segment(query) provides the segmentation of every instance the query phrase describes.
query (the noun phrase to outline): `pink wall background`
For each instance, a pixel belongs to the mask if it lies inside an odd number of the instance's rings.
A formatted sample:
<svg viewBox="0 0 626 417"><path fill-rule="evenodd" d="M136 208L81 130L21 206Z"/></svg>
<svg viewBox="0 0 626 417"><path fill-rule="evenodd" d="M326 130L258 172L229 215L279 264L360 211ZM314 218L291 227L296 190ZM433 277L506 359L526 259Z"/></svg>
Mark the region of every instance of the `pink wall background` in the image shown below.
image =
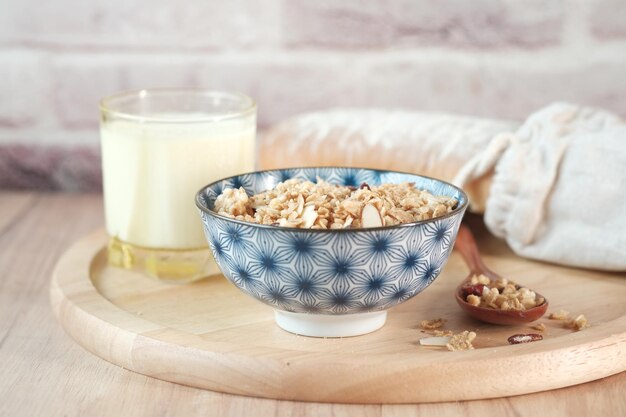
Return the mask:
<svg viewBox="0 0 626 417"><path fill-rule="evenodd" d="M68 1L2 0L0 11L0 187L87 190L99 188L98 98L121 90L156 87L203 87L243 91L259 101L259 123L264 128L298 113L338 106L379 106L462 113L487 117L521 119L554 99L603 107L626 117L626 0L231 0L227 1L117 0Z"/></svg>

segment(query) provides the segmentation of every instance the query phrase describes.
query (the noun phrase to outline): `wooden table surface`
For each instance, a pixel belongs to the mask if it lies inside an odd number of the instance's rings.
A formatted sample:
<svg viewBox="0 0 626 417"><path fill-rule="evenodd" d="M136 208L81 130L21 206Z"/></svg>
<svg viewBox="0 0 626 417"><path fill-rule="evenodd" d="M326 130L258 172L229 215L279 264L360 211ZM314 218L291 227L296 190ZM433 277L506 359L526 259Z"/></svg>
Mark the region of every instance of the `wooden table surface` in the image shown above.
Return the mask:
<svg viewBox="0 0 626 417"><path fill-rule="evenodd" d="M48 295L50 274L57 260L72 242L103 224L102 200L100 195L75 195L1 191L0 200L0 416L170 416L196 415L247 416L284 415L288 416L345 415L374 416L542 416L626 416L626 372L602 380L559 390L508 398L463 402L407 405L354 405L303 403L242 397L206 391L157 380L119 368L92 355L73 342L63 331L50 310Z"/></svg>

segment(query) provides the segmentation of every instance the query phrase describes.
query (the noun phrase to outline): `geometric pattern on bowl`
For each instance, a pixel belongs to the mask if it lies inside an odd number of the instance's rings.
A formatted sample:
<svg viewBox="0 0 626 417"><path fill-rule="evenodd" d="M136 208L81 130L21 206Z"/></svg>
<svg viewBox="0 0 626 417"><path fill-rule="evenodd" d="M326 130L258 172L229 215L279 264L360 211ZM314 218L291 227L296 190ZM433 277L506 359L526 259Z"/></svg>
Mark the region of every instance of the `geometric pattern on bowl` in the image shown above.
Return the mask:
<svg viewBox="0 0 626 417"><path fill-rule="evenodd" d="M385 310L409 299L422 291L432 283L446 264L467 204L467 197L459 188L439 180L406 173L356 168L340 168L324 167L263 171L235 176L212 183L198 192L196 199L207 240L217 263L225 276L245 293L279 310L291 312L330 315L341 315ZM454 197L460 202L453 212L435 219L387 227L360 229L318 230L289 228L244 222L218 215L212 211L216 197L227 187L242 187L251 195L273 188L277 183L292 178L315 180L319 177L333 184L357 186L364 182L373 185L388 183L412 182L418 188L427 190L434 194Z"/></svg>

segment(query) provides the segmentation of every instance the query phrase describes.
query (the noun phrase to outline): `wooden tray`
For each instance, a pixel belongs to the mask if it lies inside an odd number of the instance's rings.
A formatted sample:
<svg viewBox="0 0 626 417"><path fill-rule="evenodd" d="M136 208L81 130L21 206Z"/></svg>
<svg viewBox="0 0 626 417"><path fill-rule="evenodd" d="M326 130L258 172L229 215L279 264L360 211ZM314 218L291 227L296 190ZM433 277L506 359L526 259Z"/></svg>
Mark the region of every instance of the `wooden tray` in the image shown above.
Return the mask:
<svg viewBox="0 0 626 417"><path fill-rule="evenodd" d="M485 325L464 316L453 298L453 289L468 271L457 253L453 253L443 273L428 290L390 311L387 324L379 331L359 337L339 339L320 339L297 336L281 330L274 324L272 309L244 295L219 275L191 285L167 285L138 274L108 267L105 258L105 234L100 230L81 240L68 250L59 262L52 277L51 298L53 309L66 331L87 350L114 364L152 377L215 391L268 398L343 403L403 403L477 399L523 394L573 385L601 378L626 370L626 275L577 270L523 260L514 255L500 243L483 232L477 236L488 265L503 275L537 289L551 301L551 312L560 308L587 315L592 327L579 332L564 329L558 321L542 320L548 327L544 341L510 346L505 339L512 334L532 332L528 326L508 327ZM424 336L419 327L419 321L439 317L448 319L447 330L477 329L476 350L457 352L421 347L417 341Z"/></svg>

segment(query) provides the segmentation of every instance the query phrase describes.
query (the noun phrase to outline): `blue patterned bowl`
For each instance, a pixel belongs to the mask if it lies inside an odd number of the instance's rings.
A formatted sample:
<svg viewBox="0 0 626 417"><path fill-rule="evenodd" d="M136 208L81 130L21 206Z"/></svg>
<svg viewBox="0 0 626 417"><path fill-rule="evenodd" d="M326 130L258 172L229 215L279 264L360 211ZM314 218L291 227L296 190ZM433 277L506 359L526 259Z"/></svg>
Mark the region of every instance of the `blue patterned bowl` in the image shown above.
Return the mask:
<svg viewBox="0 0 626 417"><path fill-rule="evenodd" d="M198 192L196 198L206 237L215 259L224 275L243 292L274 308L276 322L281 328L297 334L322 337L340 337L364 334L382 327L386 320L386 310L413 297L431 284L443 268L452 249L460 223L467 206L467 197L461 189L440 180L406 173L356 168L304 168L255 172L223 179L208 185ZM212 210L216 198L224 188L243 186L249 195L272 189L278 182L293 178L316 180L317 176L333 184L357 186L364 182L373 185L388 183L413 182L417 188L425 189L434 194L454 197L460 202L451 213L437 218L414 223L376 228L329 230L298 229L256 224L220 216Z"/></svg>

